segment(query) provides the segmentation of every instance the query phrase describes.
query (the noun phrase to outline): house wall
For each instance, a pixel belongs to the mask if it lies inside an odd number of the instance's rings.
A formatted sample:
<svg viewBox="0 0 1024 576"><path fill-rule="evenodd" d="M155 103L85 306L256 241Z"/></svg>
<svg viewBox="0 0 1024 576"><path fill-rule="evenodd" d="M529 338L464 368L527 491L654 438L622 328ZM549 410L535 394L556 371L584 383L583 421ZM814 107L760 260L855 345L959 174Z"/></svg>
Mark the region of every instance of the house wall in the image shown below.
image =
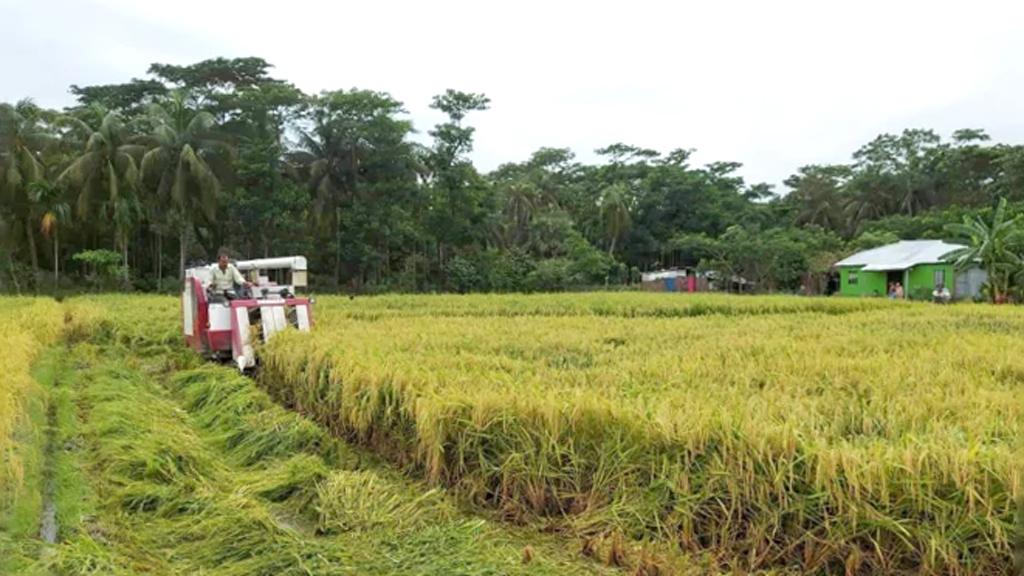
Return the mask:
<svg viewBox="0 0 1024 576"><path fill-rule="evenodd" d="M885 272L867 272L861 271L856 267L842 267L839 269L840 275L840 282L839 293L843 296L885 296L887 292L886 280L887 276ZM855 272L857 277L857 284L850 284L850 272Z"/></svg>
<svg viewBox="0 0 1024 576"><path fill-rule="evenodd" d="M987 273L983 270L977 267L972 267L957 272L955 281L954 296L961 299L973 299L981 297L982 288L987 280Z"/></svg>
<svg viewBox="0 0 1024 576"><path fill-rule="evenodd" d="M955 292L955 283L954 268L952 264L945 263L941 264L923 264L913 267L908 271L905 292L909 299L922 299L926 300L931 298L931 294L935 287L935 273L940 270L944 272L944 283L954 297L959 297Z"/></svg>

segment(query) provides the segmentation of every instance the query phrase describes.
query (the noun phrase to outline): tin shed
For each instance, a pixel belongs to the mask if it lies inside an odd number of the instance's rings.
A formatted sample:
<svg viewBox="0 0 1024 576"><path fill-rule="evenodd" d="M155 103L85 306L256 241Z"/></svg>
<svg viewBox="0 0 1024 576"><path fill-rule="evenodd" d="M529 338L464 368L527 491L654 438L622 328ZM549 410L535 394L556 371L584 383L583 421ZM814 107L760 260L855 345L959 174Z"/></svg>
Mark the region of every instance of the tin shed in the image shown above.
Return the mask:
<svg viewBox="0 0 1024 576"><path fill-rule="evenodd" d="M695 292L701 289L698 281L700 276L695 270L689 269L670 269L642 273L641 280L641 285L645 290L656 291L683 292Z"/></svg>

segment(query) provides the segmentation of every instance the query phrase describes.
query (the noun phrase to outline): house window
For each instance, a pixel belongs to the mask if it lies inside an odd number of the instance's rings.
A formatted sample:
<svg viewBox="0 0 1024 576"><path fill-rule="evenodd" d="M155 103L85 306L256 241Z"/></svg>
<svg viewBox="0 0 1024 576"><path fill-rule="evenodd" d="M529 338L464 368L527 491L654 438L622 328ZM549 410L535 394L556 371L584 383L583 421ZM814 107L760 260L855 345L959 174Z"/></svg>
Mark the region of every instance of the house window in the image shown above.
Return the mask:
<svg viewBox="0 0 1024 576"><path fill-rule="evenodd" d="M941 286L945 286L945 269L938 269L934 271L934 287Z"/></svg>
<svg viewBox="0 0 1024 576"><path fill-rule="evenodd" d="M858 273L855 271L849 271L848 274L848 285L854 285L858 284Z"/></svg>

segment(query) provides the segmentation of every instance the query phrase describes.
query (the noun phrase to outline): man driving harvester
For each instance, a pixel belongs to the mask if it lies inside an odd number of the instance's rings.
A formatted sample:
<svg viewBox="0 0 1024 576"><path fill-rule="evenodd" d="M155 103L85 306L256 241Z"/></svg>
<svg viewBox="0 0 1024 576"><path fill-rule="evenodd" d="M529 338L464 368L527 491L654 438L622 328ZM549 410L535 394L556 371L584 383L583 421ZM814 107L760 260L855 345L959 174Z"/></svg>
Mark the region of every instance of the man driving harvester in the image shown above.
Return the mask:
<svg viewBox="0 0 1024 576"><path fill-rule="evenodd" d="M218 263L210 267L210 284L206 289L218 295L225 295L225 293L234 290L235 285L239 285L249 289L253 284L247 281L233 264L230 263L227 250L222 248L218 253Z"/></svg>
<svg viewBox="0 0 1024 576"><path fill-rule="evenodd" d="M296 290L307 286L307 262L303 256L292 256L243 260L232 263L226 249L218 250L216 264L194 266L185 270L181 299L182 329L186 344L192 349L211 358L231 358L242 372L257 365L256 344L267 341L280 331L293 328L306 333L312 327L311 299L294 295Z"/></svg>

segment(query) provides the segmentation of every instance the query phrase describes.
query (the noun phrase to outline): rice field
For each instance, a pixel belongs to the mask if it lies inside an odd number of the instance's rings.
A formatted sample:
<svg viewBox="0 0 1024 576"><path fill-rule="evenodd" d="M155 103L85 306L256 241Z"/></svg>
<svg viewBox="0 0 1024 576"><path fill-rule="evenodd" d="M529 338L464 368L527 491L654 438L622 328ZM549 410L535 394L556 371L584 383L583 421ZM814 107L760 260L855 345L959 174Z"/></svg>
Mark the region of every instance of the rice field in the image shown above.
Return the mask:
<svg viewBox="0 0 1024 576"><path fill-rule="evenodd" d="M59 305L50 300L26 298L0 298L0 373L3 379L0 389L0 505L10 506L19 494L25 480L27 463L32 468L32 439L28 438L31 432L27 425L28 415L33 408L38 408L40 392L31 375L32 363L43 348L57 339L60 333L62 317ZM16 435L22 437L23 442L15 443Z"/></svg>
<svg viewBox="0 0 1024 576"><path fill-rule="evenodd" d="M0 504L0 556L21 557L14 573L120 573L557 574L614 572L639 574L822 573L1014 574L1014 552L1022 536L1020 510L1024 481L1024 360L1019 353L1024 309L976 305L936 306L875 300L622 293L578 295L317 297L312 334L283 333L260 350L262 364L255 379L236 377L229 367L205 366L181 345L177 299L151 296L96 296L63 302L0 298L0 322L33 330L7 329L0 365L15 385L0 388L0 439L6 500ZM54 477L60 538L50 557L31 539L44 498L43 477ZM45 444L75 447L46 457Z"/></svg>
<svg viewBox="0 0 1024 576"><path fill-rule="evenodd" d="M893 303L880 299L850 299L798 298L787 296L736 296L720 294L691 294L685 295L643 292L530 295L508 294L484 295L387 295L363 298L328 297L321 299L323 305L318 311L329 321L338 317L370 320L389 317L467 317L520 316L651 317L679 318L712 315L742 316L812 312L833 315L889 308Z"/></svg>
<svg viewBox="0 0 1024 576"><path fill-rule="evenodd" d="M20 475L17 494L0 504L0 574L79 575L255 575L521 574L560 575L619 573L617 569L562 546L568 541L532 530L510 528L494 518L468 511L444 491L408 479L372 454L331 436L323 427L275 403L255 382L229 367L206 363L182 347L177 331L177 301L172 298L101 296L51 304L57 328L49 345L32 346L20 377L30 401L19 401L13 434L5 440L34 472ZM615 543L600 543L594 554L609 555Z"/></svg>
<svg viewBox="0 0 1024 576"><path fill-rule="evenodd" d="M808 570L886 571L917 570L926 573L1008 573L1012 564L1015 500L1021 498L1024 425L1024 358L1019 354L1024 317L1020 309L973 306L938 307L871 300L721 297L638 294L593 294L564 296L320 298L315 334L280 337L263 350L262 384L281 400L438 484L455 488L479 504L498 508L510 518L559 517L578 533L622 532L632 538L671 541L688 550L728 555L749 569L798 563Z"/></svg>

